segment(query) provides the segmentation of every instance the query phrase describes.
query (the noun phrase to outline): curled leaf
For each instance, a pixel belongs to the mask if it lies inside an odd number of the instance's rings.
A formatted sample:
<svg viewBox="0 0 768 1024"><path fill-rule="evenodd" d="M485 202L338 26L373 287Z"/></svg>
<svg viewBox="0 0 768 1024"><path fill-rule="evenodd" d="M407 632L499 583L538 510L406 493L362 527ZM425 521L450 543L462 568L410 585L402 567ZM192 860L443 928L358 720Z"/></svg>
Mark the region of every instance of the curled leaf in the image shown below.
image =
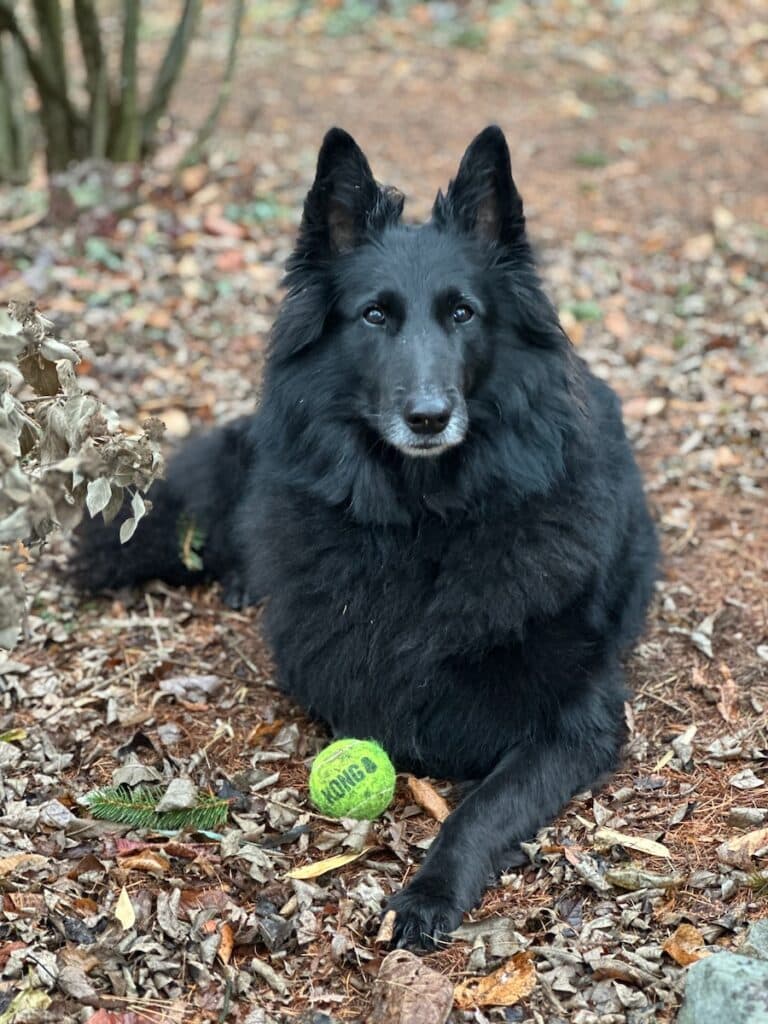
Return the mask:
<svg viewBox="0 0 768 1024"><path fill-rule="evenodd" d="M511 1006L530 995L536 984L536 972L530 954L525 951L513 956L505 965L486 977L465 981L457 987L454 996L456 1006L460 1009L468 1009L485 1006Z"/></svg>

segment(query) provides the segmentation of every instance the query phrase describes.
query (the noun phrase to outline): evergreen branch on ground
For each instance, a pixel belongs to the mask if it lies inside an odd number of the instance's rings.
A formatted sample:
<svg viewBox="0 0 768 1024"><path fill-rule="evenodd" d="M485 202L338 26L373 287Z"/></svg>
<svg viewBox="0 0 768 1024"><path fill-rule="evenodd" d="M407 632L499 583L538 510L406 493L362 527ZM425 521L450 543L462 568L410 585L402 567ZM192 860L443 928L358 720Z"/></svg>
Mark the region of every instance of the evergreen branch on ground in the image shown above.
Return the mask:
<svg viewBox="0 0 768 1024"><path fill-rule="evenodd" d="M192 808L158 812L154 809L162 798L167 788L163 785L146 785L133 788L122 785L114 787L104 787L87 794L85 800L94 817L139 828L160 831L175 831L186 828L198 831L216 829L226 822L229 811L229 801L206 793L199 796L197 805Z"/></svg>

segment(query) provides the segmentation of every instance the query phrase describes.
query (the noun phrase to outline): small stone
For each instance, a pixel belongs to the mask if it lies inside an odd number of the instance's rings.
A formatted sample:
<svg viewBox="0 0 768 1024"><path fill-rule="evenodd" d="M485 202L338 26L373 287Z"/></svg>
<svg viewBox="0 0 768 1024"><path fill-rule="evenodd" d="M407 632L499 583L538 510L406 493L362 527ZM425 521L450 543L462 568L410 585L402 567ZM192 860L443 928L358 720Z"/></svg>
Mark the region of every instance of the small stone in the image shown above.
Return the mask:
<svg viewBox="0 0 768 1024"><path fill-rule="evenodd" d="M748 929L744 940L737 952L742 955L756 958L768 961L768 919L761 919L751 924ZM768 988L766 992L768 997Z"/></svg>
<svg viewBox="0 0 768 1024"><path fill-rule="evenodd" d="M684 1001L678 1019L678 1024L710 1024L714 1021L726 1021L730 1024L768 1024L768 962L728 952L720 952L694 964L689 968L686 976Z"/></svg>

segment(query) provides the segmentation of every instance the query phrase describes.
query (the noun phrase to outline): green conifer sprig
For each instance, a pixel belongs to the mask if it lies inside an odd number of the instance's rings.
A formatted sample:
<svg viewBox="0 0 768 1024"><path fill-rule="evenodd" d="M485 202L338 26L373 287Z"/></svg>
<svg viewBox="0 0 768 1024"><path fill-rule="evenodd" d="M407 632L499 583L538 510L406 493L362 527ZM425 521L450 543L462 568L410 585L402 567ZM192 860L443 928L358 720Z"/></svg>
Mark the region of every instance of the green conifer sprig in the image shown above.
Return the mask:
<svg viewBox="0 0 768 1024"><path fill-rule="evenodd" d="M164 794L166 787L162 785L131 787L123 785L114 787L102 787L86 795L85 799L94 817L140 828L162 831L175 831L186 827L199 831L215 829L226 823L230 804L227 800L207 794L200 794L196 807L162 812L158 812L154 809Z"/></svg>

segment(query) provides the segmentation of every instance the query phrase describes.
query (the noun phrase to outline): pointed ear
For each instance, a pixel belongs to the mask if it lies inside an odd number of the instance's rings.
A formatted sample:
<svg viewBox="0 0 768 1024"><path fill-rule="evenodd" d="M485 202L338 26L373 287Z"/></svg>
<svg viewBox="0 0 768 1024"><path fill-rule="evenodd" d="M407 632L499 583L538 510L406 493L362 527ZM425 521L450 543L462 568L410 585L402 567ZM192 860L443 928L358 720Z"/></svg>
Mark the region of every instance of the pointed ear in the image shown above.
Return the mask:
<svg viewBox="0 0 768 1024"><path fill-rule="evenodd" d="M356 246L364 235L368 221L378 202L381 194L364 154L352 137L340 128L333 128L326 134L319 153L315 180L306 198L297 249L301 252L318 256L328 256L348 251Z"/></svg>
<svg viewBox="0 0 768 1024"><path fill-rule="evenodd" d="M491 125L474 139L464 154L456 177L450 184L446 196L438 195L433 212L437 222L451 220L460 230L473 235L486 242L507 245L523 240L525 236L525 220L522 200L512 177L509 150L503 133L499 127Z"/></svg>

